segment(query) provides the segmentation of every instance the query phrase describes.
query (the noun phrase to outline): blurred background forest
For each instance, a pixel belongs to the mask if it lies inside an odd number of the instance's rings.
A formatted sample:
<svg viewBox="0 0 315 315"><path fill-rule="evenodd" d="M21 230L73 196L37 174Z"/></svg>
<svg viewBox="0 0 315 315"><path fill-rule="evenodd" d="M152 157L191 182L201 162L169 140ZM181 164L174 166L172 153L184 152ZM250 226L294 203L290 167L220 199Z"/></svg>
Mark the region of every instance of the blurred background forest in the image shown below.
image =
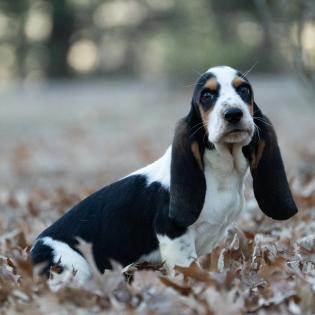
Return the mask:
<svg viewBox="0 0 315 315"><path fill-rule="evenodd" d="M315 66L315 2L311 0L276 1L260 0L249 1L243 0L220 1L210 0L187 1L182 0L0 0L0 87L13 81L34 82L48 79L106 77L124 77L153 78L166 77L183 81L197 72L202 72L210 66L220 64L228 64L244 71L256 64L255 73L286 72L296 70L309 80L314 80L313 73Z"/></svg>
<svg viewBox="0 0 315 315"><path fill-rule="evenodd" d="M315 2L311 0L256 0L252 1L238 0L224 1L200 0L0 0L0 130L2 146L0 152L0 174L5 190L9 185L30 189L29 185L57 185L68 175L63 185L68 185L70 181L91 187L97 187L157 158L170 143L176 121L188 111L193 84L199 74L212 66L226 64L245 72L249 70L249 78L253 84L257 102L278 126L280 141L294 140L297 146L302 146L301 137L308 137L313 131L312 93L315 89ZM288 144L284 149L286 154L297 154L298 148ZM292 119L304 128L288 130ZM125 149L125 156L121 155L121 148Z"/></svg>

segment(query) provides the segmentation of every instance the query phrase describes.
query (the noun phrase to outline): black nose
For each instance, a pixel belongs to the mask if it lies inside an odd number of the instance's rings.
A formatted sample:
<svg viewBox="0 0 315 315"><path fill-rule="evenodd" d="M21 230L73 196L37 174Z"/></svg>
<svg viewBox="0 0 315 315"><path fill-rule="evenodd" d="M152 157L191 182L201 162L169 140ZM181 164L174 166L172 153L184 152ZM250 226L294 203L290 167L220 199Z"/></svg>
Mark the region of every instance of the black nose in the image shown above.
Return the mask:
<svg viewBox="0 0 315 315"><path fill-rule="evenodd" d="M243 115L243 112L238 108L228 108L224 113L224 119L227 121L231 123L236 123L240 121Z"/></svg>

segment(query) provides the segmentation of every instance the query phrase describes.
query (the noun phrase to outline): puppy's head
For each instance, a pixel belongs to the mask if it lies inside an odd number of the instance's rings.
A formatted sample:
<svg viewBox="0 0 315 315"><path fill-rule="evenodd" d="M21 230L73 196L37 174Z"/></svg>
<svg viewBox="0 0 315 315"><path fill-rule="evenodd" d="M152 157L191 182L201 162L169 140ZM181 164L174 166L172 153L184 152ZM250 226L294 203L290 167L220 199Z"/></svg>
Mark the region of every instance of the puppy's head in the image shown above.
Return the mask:
<svg viewBox="0 0 315 315"><path fill-rule="evenodd" d="M211 68L200 77L197 82L193 93L192 104L200 114L201 119L208 135L208 140L212 143L224 143L229 144L238 143L244 146L250 143L254 133L254 126L253 114L254 100L252 88L248 80L238 71L230 67L224 66Z"/></svg>

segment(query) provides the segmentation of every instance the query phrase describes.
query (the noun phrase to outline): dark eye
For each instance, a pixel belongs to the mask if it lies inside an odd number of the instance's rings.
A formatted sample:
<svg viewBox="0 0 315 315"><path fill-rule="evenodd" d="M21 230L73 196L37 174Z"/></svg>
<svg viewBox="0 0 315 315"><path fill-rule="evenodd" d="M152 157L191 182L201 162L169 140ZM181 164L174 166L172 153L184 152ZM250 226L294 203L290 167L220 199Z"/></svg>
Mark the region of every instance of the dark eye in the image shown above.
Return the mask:
<svg viewBox="0 0 315 315"><path fill-rule="evenodd" d="M200 101L202 105L207 106L209 106L211 103L213 99L215 94L214 92L207 89L202 92Z"/></svg>
<svg viewBox="0 0 315 315"><path fill-rule="evenodd" d="M250 86L244 85L243 85L238 88L238 92L242 98L249 98L251 95L251 91L249 87Z"/></svg>

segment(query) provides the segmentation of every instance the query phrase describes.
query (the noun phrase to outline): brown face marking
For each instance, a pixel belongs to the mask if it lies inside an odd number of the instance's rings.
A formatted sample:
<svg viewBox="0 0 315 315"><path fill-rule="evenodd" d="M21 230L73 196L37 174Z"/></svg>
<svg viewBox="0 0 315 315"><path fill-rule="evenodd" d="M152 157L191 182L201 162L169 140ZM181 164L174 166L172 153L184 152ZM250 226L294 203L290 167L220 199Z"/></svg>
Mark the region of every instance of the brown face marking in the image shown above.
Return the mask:
<svg viewBox="0 0 315 315"><path fill-rule="evenodd" d="M202 119L202 121L205 127L207 126L210 118L210 113L211 115L212 108L211 108L207 111L204 110L202 106L202 105L197 106L199 107L200 114Z"/></svg>
<svg viewBox="0 0 315 315"><path fill-rule="evenodd" d="M201 157L199 148L199 144L197 142L193 142L191 145L191 149L196 160L201 170L203 170L203 165Z"/></svg>
<svg viewBox="0 0 315 315"><path fill-rule="evenodd" d="M212 112L212 106L209 110L205 111L202 105L199 105L199 110L203 123L205 127L207 126L210 118L211 110ZM206 88L214 92L217 90L218 86L217 80L214 78L210 78L212 79L207 80L203 88ZM206 130L207 133L207 128L205 128Z"/></svg>
<svg viewBox="0 0 315 315"><path fill-rule="evenodd" d="M246 79L245 81L242 77L239 76L236 76L233 80L232 82L233 86L237 89L241 84L246 83ZM253 116L253 102L252 102L248 104L249 108L249 113L250 111L251 116Z"/></svg>
<svg viewBox="0 0 315 315"><path fill-rule="evenodd" d="M253 118L254 110L253 102L249 103L251 104L247 104L249 105L248 108L251 115Z"/></svg>
<svg viewBox="0 0 315 315"><path fill-rule="evenodd" d="M257 151L253 154L253 158L251 163L251 167L252 169L256 169L258 166L260 161L266 145L267 144L263 141L259 141L259 143L258 143L255 151Z"/></svg>
<svg viewBox="0 0 315 315"><path fill-rule="evenodd" d="M204 88L207 88L212 91L216 91L218 86L217 80L214 78L212 78L208 80L207 81L204 86Z"/></svg>
<svg viewBox="0 0 315 315"><path fill-rule="evenodd" d="M236 76L233 80L232 83L235 88L237 88L242 84L247 82L242 78L240 76Z"/></svg>

